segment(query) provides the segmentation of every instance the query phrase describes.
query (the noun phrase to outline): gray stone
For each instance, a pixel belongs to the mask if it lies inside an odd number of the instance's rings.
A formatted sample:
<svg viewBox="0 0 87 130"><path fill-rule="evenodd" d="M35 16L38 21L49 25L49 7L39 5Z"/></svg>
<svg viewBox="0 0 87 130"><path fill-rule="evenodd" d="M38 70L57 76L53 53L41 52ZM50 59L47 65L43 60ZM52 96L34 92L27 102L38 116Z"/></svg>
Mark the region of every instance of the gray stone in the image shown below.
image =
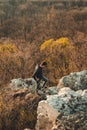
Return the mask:
<svg viewBox="0 0 87 130"><path fill-rule="evenodd" d="M20 89L18 90L25 88L29 89L31 93L36 93L37 85L36 81L32 78L25 79L19 78L17 79L15 79L11 80L10 87L12 90L16 90Z"/></svg>
<svg viewBox="0 0 87 130"><path fill-rule="evenodd" d="M87 129L87 89L85 90L81 90L75 91L67 87L64 87L59 90L58 94L54 95L47 95L47 100L44 100L40 102L39 103L37 111L37 119L36 130L63 130L67 129L72 130L76 130L76 129L80 130L80 128L85 130Z"/></svg>
<svg viewBox="0 0 87 130"><path fill-rule="evenodd" d="M83 70L85 71L71 73L70 75L62 77L59 82L58 87L58 88L65 87L69 87L74 90L77 91L75 90L80 90L81 89L82 90L87 89L87 70Z"/></svg>
<svg viewBox="0 0 87 130"><path fill-rule="evenodd" d="M51 95L53 95L58 94L59 88L58 90L57 86L53 87L49 87L46 91L46 94Z"/></svg>
<svg viewBox="0 0 87 130"><path fill-rule="evenodd" d="M61 88L58 94L59 95L56 95L52 96L52 95L47 97L47 103L53 107L55 109L59 111L57 112L61 112L67 115L67 114L71 114L75 112L81 111L85 111L87 106L87 90L84 90L81 94L72 90L71 89L67 87L68 88L64 87L66 88Z"/></svg>

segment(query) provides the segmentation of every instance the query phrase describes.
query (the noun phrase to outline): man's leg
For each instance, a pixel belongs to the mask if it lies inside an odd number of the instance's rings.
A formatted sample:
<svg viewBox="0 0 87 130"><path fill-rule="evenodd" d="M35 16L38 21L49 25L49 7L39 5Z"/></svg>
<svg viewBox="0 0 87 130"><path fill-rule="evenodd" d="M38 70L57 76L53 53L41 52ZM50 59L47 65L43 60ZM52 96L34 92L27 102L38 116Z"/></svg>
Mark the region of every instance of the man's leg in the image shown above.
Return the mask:
<svg viewBox="0 0 87 130"><path fill-rule="evenodd" d="M38 81L36 77L33 77L37 84L37 89L40 89L40 78Z"/></svg>
<svg viewBox="0 0 87 130"><path fill-rule="evenodd" d="M37 83L37 89L40 89L40 80L38 80Z"/></svg>
<svg viewBox="0 0 87 130"><path fill-rule="evenodd" d="M43 87L44 87L48 80L44 75L42 78L42 79L44 82Z"/></svg>

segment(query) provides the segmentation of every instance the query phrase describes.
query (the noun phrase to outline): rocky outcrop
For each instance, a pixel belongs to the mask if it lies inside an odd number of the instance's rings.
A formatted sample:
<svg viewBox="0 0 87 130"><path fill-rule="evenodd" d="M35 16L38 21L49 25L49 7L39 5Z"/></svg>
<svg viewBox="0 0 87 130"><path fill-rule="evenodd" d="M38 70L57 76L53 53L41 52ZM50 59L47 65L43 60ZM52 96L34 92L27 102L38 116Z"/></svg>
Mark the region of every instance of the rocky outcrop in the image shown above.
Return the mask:
<svg viewBox="0 0 87 130"><path fill-rule="evenodd" d="M37 86L36 81L32 78L25 79L19 78L17 79L15 79L11 80L11 81L10 85L9 85L12 90L18 90L19 88L19 90L23 88L25 88L30 89L28 90L32 93L36 93Z"/></svg>
<svg viewBox="0 0 87 130"><path fill-rule="evenodd" d="M1 90L0 93L0 130L7 130L5 129L12 130L87 130L87 71L83 71L81 72L73 73L60 79L58 86L47 88L46 90L42 90L36 91L37 87L36 83L33 78L25 79L20 79L22 78L17 79L13 79L10 84L6 88Z"/></svg>
<svg viewBox="0 0 87 130"><path fill-rule="evenodd" d="M49 92L48 90L47 99L44 101L40 101L38 106L37 113L37 119L36 130L72 130L87 130L87 71L83 71L81 72L73 73L60 79L57 89L51 88ZM53 93L52 94L52 89L53 89ZM55 90L57 91L54 91Z"/></svg>
<svg viewBox="0 0 87 130"><path fill-rule="evenodd" d="M85 71L71 73L70 75L62 77L60 81L59 80L58 88L64 87L68 87L76 91L76 90L80 90L81 89L82 90L87 89L87 70L83 70Z"/></svg>
<svg viewBox="0 0 87 130"><path fill-rule="evenodd" d="M37 112L38 114L37 121L36 130L50 130L48 129L53 130L54 130L56 129L54 128L58 128L56 130L60 130L65 130L65 123L66 125L67 123L66 128L70 130L78 130L78 129L74 129L78 123L78 127L80 130L80 127L85 129L86 130L87 128L87 124L86 126L87 120L87 115L86 117L87 111L87 90L82 91L78 91L76 92L72 90L69 88L62 88L57 95L51 95L47 96L47 100L46 101L42 101L39 103ZM71 129L72 123L72 122L74 123L72 129ZM84 123L84 125L82 125L82 124L82 119ZM59 127L60 125L61 127L61 128ZM79 115L80 114L82 115ZM82 127L83 126L85 127Z"/></svg>

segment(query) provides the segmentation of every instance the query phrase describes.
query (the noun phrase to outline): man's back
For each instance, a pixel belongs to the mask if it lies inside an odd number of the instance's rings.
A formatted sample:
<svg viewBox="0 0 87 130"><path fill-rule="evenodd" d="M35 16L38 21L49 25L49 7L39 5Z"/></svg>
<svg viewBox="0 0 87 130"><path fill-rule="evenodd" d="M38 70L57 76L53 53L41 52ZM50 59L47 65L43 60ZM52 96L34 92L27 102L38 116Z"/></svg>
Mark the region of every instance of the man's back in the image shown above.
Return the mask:
<svg viewBox="0 0 87 130"><path fill-rule="evenodd" d="M34 79L36 80L37 79L41 79L42 77L42 68L43 67L39 66L35 69L35 71L33 75Z"/></svg>

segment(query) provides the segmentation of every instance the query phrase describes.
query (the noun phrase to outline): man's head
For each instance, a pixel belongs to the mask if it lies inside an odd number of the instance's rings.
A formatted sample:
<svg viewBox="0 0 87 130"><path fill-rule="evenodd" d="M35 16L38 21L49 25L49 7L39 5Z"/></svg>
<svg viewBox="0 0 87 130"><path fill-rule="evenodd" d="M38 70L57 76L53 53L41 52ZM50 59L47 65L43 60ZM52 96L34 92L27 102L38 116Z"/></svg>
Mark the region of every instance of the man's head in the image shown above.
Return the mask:
<svg viewBox="0 0 87 130"><path fill-rule="evenodd" d="M45 62L43 62L39 65L44 68L45 67L47 67L47 62L43 61Z"/></svg>

